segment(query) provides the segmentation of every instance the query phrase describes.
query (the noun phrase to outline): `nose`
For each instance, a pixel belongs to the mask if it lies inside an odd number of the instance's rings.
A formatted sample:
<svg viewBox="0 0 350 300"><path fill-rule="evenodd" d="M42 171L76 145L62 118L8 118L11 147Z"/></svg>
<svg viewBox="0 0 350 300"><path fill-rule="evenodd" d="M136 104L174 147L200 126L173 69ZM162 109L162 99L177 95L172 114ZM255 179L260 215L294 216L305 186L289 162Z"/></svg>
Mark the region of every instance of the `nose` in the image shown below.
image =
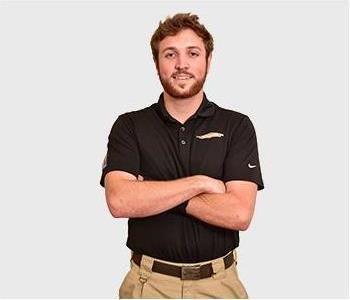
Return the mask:
<svg viewBox="0 0 350 300"><path fill-rule="evenodd" d="M178 70L187 69L189 68L189 66L186 56L182 54L179 54L177 57L175 68Z"/></svg>

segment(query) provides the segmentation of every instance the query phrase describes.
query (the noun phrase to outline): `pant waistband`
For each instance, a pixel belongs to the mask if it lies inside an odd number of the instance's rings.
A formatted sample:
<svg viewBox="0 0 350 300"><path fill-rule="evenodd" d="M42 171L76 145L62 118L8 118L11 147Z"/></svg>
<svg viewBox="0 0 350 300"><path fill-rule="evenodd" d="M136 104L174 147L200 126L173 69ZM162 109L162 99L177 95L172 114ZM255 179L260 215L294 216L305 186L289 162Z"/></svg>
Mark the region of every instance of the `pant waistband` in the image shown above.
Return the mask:
<svg viewBox="0 0 350 300"><path fill-rule="evenodd" d="M167 275L181 278L183 280L197 280L206 278L211 277L214 273L213 263L199 264L189 265L183 266L179 266L162 262L155 259L152 266L152 271L155 272ZM222 258L224 265L225 269L229 268L233 264L235 260L234 258L233 251L230 251L227 255ZM132 259L136 265L140 266L143 254L133 253Z"/></svg>

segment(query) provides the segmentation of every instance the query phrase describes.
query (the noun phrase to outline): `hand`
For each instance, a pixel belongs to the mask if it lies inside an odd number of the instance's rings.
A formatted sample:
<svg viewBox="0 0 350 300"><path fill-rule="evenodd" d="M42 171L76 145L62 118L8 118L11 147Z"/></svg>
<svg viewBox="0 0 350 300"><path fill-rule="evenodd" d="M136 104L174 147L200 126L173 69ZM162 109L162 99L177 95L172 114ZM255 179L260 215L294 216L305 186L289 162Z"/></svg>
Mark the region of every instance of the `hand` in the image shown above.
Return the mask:
<svg viewBox="0 0 350 300"><path fill-rule="evenodd" d="M209 177L210 176L200 176L203 177L202 180L202 181L204 192L205 193L215 194L216 193L225 193L226 191L226 187L223 181Z"/></svg>
<svg viewBox="0 0 350 300"><path fill-rule="evenodd" d="M142 175L138 175L137 180L139 181L143 181L144 179Z"/></svg>

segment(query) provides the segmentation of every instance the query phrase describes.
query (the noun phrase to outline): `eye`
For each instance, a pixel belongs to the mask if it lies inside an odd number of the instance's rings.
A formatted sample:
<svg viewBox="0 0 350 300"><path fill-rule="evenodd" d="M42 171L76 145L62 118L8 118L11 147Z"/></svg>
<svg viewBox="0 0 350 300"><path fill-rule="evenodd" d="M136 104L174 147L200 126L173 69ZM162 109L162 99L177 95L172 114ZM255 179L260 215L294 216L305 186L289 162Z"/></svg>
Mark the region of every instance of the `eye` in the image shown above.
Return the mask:
<svg viewBox="0 0 350 300"><path fill-rule="evenodd" d="M175 53L173 52L169 52L165 54L165 57L168 58L174 58L175 57Z"/></svg>
<svg viewBox="0 0 350 300"><path fill-rule="evenodd" d="M199 55L199 53L194 51L191 51L190 54L191 57L198 57Z"/></svg>

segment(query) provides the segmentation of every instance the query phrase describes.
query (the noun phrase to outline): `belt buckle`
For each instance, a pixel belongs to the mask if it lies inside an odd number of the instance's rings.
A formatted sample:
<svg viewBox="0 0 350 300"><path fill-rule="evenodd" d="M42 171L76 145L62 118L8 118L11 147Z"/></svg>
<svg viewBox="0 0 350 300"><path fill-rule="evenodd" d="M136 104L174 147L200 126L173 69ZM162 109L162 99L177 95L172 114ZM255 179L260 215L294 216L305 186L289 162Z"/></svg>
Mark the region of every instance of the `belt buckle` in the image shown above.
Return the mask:
<svg viewBox="0 0 350 300"><path fill-rule="evenodd" d="M181 269L181 279L184 280L197 280L201 279L200 274L200 265L194 265L192 266L182 266Z"/></svg>

